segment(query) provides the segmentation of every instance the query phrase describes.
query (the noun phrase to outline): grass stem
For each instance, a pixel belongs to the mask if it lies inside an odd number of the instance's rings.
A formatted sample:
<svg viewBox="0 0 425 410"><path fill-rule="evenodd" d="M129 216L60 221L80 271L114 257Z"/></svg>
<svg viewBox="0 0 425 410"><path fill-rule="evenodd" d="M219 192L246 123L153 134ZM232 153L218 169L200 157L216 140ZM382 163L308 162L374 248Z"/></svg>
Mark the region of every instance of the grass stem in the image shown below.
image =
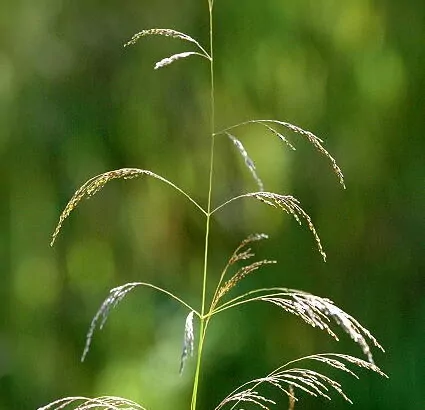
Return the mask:
<svg viewBox="0 0 425 410"><path fill-rule="evenodd" d="M204 261L203 272L202 293L201 314L196 367L194 379L191 406L191 410L196 410L197 402L197 397L199 382L199 377L201 365L202 353L208 321L209 319L204 317L205 313L207 280L208 272L208 255L209 245L210 227L212 196L213 181L214 159L215 125L215 109L214 86L214 75L213 36L213 0L208 0L209 17L210 61L210 107L211 139L210 156L209 179L207 213L205 233L205 240Z"/></svg>

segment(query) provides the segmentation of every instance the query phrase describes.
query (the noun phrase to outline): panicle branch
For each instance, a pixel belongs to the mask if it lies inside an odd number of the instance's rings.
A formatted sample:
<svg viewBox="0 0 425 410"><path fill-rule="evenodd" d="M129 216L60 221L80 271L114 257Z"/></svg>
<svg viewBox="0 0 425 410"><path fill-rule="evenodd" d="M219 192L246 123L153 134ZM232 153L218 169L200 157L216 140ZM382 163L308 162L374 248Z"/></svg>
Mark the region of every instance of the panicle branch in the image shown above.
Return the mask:
<svg viewBox="0 0 425 410"><path fill-rule="evenodd" d="M251 252L251 248L245 248L248 244L269 238L266 234L256 234L251 234L241 242L231 256L223 270L212 301L210 312L212 312L221 298L232 288L237 285L237 283L249 274L262 266L262 265L276 263L276 261L263 260L255 262L247 266L241 268L227 281L223 284L224 277L225 277L229 268L240 260L247 260L255 256L255 254Z"/></svg>
<svg viewBox="0 0 425 410"><path fill-rule="evenodd" d="M131 282L117 287L110 290L109 295L104 301L93 318L86 336L86 341L81 360L84 361L86 356L89 351L92 339L97 326L101 330L106 322L112 309L116 307L123 298L136 287L143 286L152 288L171 297L190 310L193 318L193 313L200 317L199 313L184 301L170 292L164 289L149 283L141 282Z"/></svg>
<svg viewBox="0 0 425 410"><path fill-rule="evenodd" d="M335 160L327 150L322 146L323 142L321 139L311 132L303 129L297 126L287 122L277 120L261 119L256 120L251 120L242 122L231 126L217 132L214 134L217 135L224 134L229 131L242 126L250 124L259 124L265 126L270 131L277 136L293 150L295 150L294 146L280 133L269 125L272 124L284 127L295 133L305 136L318 152L325 156L331 163L334 172L338 178L340 183L343 187L345 189L344 177L342 172Z"/></svg>
<svg viewBox="0 0 425 410"><path fill-rule="evenodd" d="M293 364L301 361L310 360L320 362L337 369L345 372L356 377L355 373L347 366L349 364L372 371L384 377L388 377L375 365L352 356L337 354L320 354L306 357L289 362L262 378L252 380L240 386L223 399L221 403L214 410L220 410L225 406L233 404L230 409L236 408L240 403L249 402L253 403L258 407L264 410L270 410L269 404L275 404L275 402L269 399L266 395L261 393L260 390L263 385L268 385L277 389L290 398L290 409L293 409L295 401L299 399L295 397L294 389L297 389L315 397L321 397L331 400L330 389L335 391L339 395L348 402L353 403L343 390L340 383L320 372L306 368L287 368Z"/></svg>
<svg viewBox="0 0 425 410"><path fill-rule="evenodd" d="M310 217L302 208L298 199L290 195L283 195L271 192L262 192L255 192L243 194L232 198L223 203L215 208L211 213L217 212L219 210L234 201L243 198L254 198L268 205L282 210L289 214L301 225L303 219L306 222L308 227L315 239L319 251L324 261L326 261L326 254L323 249L320 238Z"/></svg>
<svg viewBox="0 0 425 410"><path fill-rule="evenodd" d="M311 326L316 327L326 332L337 341L338 337L331 327L332 321L343 330L360 347L370 363L374 363L371 350L369 343L381 350L385 351L373 335L353 317L335 305L330 299L324 298L305 292L297 290L282 288L268 288L266 289L259 289L246 293L218 306L212 311L211 315L215 314L236 306L251 302L258 301L270 303L280 308L286 312L295 315Z"/></svg>
<svg viewBox="0 0 425 410"><path fill-rule="evenodd" d="M163 36L182 40L190 42L196 45L201 52L184 52L175 54L169 57L163 59L156 63L155 69L161 68L183 58L186 58L190 56L197 55L205 58L211 61L211 57L208 53L200 44L200 43L190 36L184 33L171 29L163 29L155 28L153 29L149 29L143 30L133 36L128 42L124 44L124 48L125 47L136 44L139 39L146 36Z"/></svg>
<svg viewBox="0 0 425 410"><path fill-rule="evenodd" d="M64 222L70 214L78 205L82 200L90 198L98 192L109 182L115 179L131 179L146 175L157 179L169 185L182 194L200 210L206 216L206 211L188 194L169 180L151 171L135 168L123 168L120 169L109 171L91 178L82 185L74 194L68 203L60 216L59 221L52 236L52 239L50 245L53 246Z"/></svg>

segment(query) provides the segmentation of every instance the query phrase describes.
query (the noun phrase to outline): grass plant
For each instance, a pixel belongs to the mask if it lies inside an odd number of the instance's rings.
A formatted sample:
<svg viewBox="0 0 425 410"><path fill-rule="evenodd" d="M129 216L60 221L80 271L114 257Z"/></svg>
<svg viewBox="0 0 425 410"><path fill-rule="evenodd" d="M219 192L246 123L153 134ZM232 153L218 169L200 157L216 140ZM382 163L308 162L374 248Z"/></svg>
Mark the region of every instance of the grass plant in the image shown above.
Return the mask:
<svg viewBox="0 0 425 410"><path fill-rule="evenodd" d="M148 170L133 168L126 168L109 171L91 178L77 190L64 209L52 236L51 245L55 243L66 219L82 201L96 194L112 180L152 177L166 184L184 196L205 221L204 256L198 306L191 306L179 297L165 289L147 282L132 282L112 289L94 317L89 328L81 360L88 354L96 329L103 327L111 311L134 289L148 287L165 294L183 306L188 312L184 328L184 344L181 358L180 373L184 370L185 361L196 353L196 364L193 379L192 397L188 407L192 410L198 410L198 392L203 360L203 352L210 321L218 315L251 302L269 303L285 312L296 316L309 325L324 331L338 341L337 329L347 333L360 347L366 359L335 353L313 355L290 361L267 375L245 383L230 393L213 410L252 408L268 409L277 404L261 390L266 385L278 390L287 397L289 409L297 408L296 402L305 394L331 399L332 392L351 402L338 382L322 373L301 364L305 363L320 363L358 378L352 368L364 368L385 377L385 374L373 362L372 347L384 350L371 333L354 318L335 305L331 300L302 291L280 287L256 289L240 294L236 294L238 284L247 277L267 265L277 263L273 260L253 260L255 255L252 249L256 242L268 239L266 234L252 234L242 241L232 254L219 276L209 271L210 229L215 214L234 201L250 198L283 211L294 218L301 226L304 222L311 232L321 257L326 261L326 255L316 229L308 213L304 211L298 199L288 195L265 191L254 162L236 135L241 127L258 127L278 138L292 150L296 148L284 132L288 131L304 138L322 155L328 160L341 185L345 188L343 174L335 160L323 146L323 141L311 132L284 121L271 119L256 119L237 123L220 130L216 130L214 78L214 40L213 18L214 0L208 0L209 26L209 47L204 48L199 42L187 34L171 29L158 28L143 30L132 37L124 46L132 46L145 37L158 36L185 41L194 49L166 57L156 63L155 69L163 68L188 57L202 57L209 66L210 78L210 129L208 137L210 141L210 160L208 184L205 194L205 204L197 203L190 194L169 180ZM258 190L225 199L217 205L212 204L214 165L214 146L217 138L229 138L244 161L257 186ZM77 396L56 400L38 410L74 408L79 409L145 409L141 405L125 399L106 396L91 399ZM198 331L193 330L195 320ZM213 294L211 299L206 298L208 294Z"/></svg>

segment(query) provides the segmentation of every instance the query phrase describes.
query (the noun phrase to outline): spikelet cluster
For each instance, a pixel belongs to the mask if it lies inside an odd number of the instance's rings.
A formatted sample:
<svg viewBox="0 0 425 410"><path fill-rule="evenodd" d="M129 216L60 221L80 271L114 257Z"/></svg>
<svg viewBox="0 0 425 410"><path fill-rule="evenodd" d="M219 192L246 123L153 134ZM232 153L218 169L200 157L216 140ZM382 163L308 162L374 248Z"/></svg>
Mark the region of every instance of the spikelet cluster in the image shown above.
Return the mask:
<svg viewBox="0 0 425 410"><path fill-rule="evenodd" d="M230 279L223 283L222 282L229 268L241 260L248 260L256 255L251 250L251 248L246 248L247 244L269 238L264 234L251 234L240 243L228 261L222 273L220 281L212 303L212 310L217 304L221 298L240 282L244 278L249 274L255 271L264 265L277 263L273 260L266 260L257 261L245 266L241 267Z"/></svg>
<svg viewBox="0 0 425 410"><path fill-rule="evenodd" d="M156 70L164 67L171 64L175 61L195 55L202 56L204 55L197 52L181 52L183 53L178 53L173 55L169 57L167 57L161 60L156 63L154 69Z"/></svg>
<svg viewBox="0 0 425 410"><path fill-rule="evenodd" d="M329 159L332 167L339 180L341 185L345 188L344 179L343 174L340 168L337 164L336 161L330 154L322 145L323 141L321 139L311 132L303 129L297 126L287 122L279 121L272 121L283 126L289 129L294 132L307 137L308 141L315 147L317 151Z"/></svg>
<svg viewBox="0 0 425 410"><path fill-rule="evenodd" d="M244 249L248 244L266 239L268 239L268 235L261 233L260 234L256 233L250 235L241 242L232 255L228 262L228 266L232 265L238 261L248 259L256 255L250 252L252 248Z"/></svg>
<svg viewBox="0 0 425 410"><path fill-rule="evenodd" d="M226 281L220 289L217 295L217 301L219 300L228 292L234 287L244 278L249 274L255 271L261 267L268 264L274 264L277 262L274 260L262 260L253 263L249 265L243 267L238 270L236 274L231 277L228 281Z"/></svg>
<svg viewBox="0 0 425 410"><path fill-rule="evenodd" d="M106 322L112 309L116 307L121 300L132 290L140 284L138 283L130 283L111 289L108 297L104 301L101 306L98 310L93 318L86 336L86 341L84 349L82 354L81 361L84 361L86 356L89 351L94 332L95 332L96 328L102 329Z"/></svg>
<svg viewBox="0 0 425 410"><path fill-rule="evenodd" d="M269 124L285 127L295 133L305 136L318 152L326 157L331 163L332 169L338 178L341 185L345 188L344 177L342 172L335 159L331 155L323 146L323 140L322 140L314 134L297 126L287 122L276 120L261 119L259 120L251 120L239 123L215 133L215 135L225 134L229 131L242 126L252 124L258 124L264 126L271 132L278 137L293 150L296 148L289 142L287 138Z"/></svg>
<svg viewBox="0 0 425 410"><path fill-rule="evenodd" d="M164 36L191 42L195 44L200 47L199 43L194 39L190 36L184 33L171 29L165 29L155 28L153 29L149 29L143 30L133 35L131 39L124 45L126 47L131 45L135 45L140 38L147 36Z"/></svg>
<svg viewBox="0 0 425 410"><path fill-rule="evenodd" d="M179 373L182 374L186 360L189 356L193 356L194 348L194 327L193 325L194 313L192 310L188 315L185 322L184 339L182 353L181 357Z"/></svg>
<svg viewBox="0 0 425 410"><path fill-rule="evenodd" d="M273 207L282 209L287 213L293 216L296 220L301 226L302 220L306 221L308 227L312 233L314 237L319 251L322 256L323 260L326 261L326 254L323 249L320 238L310 217L303 209L300 205L300 203L297 199L290 195L282 195L270 192L259 192L255 193L252 193L244 195L248 197L253 197L262 202Z"/></svg>
<svg viewBox="0 0 425 410"><path fill-rule="evenodd" d="M253 301L260 301L270 303L280 308L286 312L295 315L311 326L327 332L332 337L336 340L340 340L330 325L333 323L340 327L354 342L358 344L370 363L374 363L369 343L383 351L385 351L373 335L353 317L335 305L331 300L324 298L305 292L297 290L282 288L272 288L251 291L227 303L228 305L233 304L234 306ZM220 311L220 306L217 306L216 311Z"/></svg>

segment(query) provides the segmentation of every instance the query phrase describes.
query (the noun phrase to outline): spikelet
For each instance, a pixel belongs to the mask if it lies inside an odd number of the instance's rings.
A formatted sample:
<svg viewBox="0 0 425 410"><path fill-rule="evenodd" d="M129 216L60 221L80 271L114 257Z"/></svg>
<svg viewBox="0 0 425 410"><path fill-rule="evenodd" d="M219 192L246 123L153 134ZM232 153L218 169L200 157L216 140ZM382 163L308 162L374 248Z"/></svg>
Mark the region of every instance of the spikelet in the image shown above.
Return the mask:
<svg viewBox="0 0 425 410"><path fill-rule="evenodd" d="M38 409L39 410L60 410L64 409L87 410L95 409L108 410L116 410L120 409L131 410L147 410L143 407L134 401L118 397L110 396L106 396L95 398L89 398L76 396L74 397L69 397L60 399Z"/></svg>
<svg viewBox="0 0 425 410"><path fill-rule="evenodd" d="M194 330L193 323L194 313L192 310L188 315L185 322L184 339L182 353L181 357L179 373L182 374L184 367L186 361L189 356L193 356L194 348Z"/></svg>
<svg viewBox="0 0 425 410"><path fill-rule="evenodd" d="M246 166L248 168L257 184L259 190L262 191L264 190L264 186L261 180L258 176L256 170L255 164L254 162L249 156L241 141L231 134L227 132L226 133L226 134L233 143L243 158Z"/></svg>

